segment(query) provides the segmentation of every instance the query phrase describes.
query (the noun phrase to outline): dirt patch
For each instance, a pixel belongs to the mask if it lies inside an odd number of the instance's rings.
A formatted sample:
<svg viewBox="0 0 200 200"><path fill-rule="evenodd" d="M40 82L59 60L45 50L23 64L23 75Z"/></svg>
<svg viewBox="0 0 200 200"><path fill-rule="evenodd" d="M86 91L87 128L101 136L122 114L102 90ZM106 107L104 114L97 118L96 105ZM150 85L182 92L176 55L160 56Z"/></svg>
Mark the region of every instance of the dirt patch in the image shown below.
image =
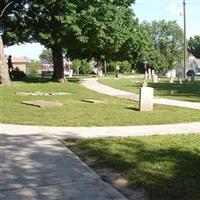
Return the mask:
<svg viewBox="0 0 200 200"><path fill-rule="evenodd" d="M95 169L96 171L102 178L103 179L108 182L119 191L123 194L130 200L149 200L147 193L144 188L139 187L134 184L129 182L127 178L122 174L115 172L110 169L104 168L100 168L102 169Z"/></svg>

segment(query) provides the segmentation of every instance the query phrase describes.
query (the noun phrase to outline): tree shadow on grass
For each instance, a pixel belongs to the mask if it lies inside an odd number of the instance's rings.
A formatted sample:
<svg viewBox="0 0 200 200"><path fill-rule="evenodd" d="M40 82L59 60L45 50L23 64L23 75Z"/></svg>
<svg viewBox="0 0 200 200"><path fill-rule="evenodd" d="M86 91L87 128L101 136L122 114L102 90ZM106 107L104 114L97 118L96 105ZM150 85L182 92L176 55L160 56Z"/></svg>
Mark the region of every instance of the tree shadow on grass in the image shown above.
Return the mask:
<svg viewBox="0 0 200 200"><path fill-rule="evenodd" d="M25 80L23 81L26 83L45 83L52 82L51 78L49 77L50 78L44 77L29 77Z"/></svg>
<svg viewBox="0 0 200 200"><path fill-rule="evenodd" d="M200 199L200 194L199 190L200 182L200 172L199 168L200 164L200 152L198 148L192 151L178 147L176 148L159 148L157 149L149 148L147 143L142 142L136 139L131 139L124 142L111 139L103 140L99 139L94 141L93 140L81 141L77 143L78 153L85 161L89 161L90 166L97 168L103 167L112 169L112 170L126 174L130 181L131 182L145 188L149 195L150 199L157 200L198 200ZM76 144L74 150L77 152ZM113 144L113 148L109 147Z"/></svg>

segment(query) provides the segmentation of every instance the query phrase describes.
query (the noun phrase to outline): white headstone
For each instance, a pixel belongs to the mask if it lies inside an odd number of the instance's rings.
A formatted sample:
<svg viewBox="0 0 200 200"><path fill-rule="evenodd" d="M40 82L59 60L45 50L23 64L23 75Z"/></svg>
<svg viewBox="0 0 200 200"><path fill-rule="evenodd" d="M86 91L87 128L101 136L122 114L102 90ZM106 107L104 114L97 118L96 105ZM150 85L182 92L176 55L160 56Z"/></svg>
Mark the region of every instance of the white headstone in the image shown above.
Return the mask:
<svg viewBox="0 0 200 200"><path fill-rule="evenodd" d="M154 77L155 73L154 69L153 71L152 69L152 77Z"/></svg>
<svg viewBox="0 0 200 200"><path fill-rule="evenodd" d="M150 87L141 87L140 92L139 110L142 111L153 111L153 97L154 89Z"/></svg>
<svg viewBox="0 0 200 200"><path fill-rule="evenodd" d="M145 71L145 80L149 79L148 78L148 73L149 72Z"/></svg>
<svg viewBox="0 0 200 200"><path fill-rule="evenodd" d="M69 77L71 78L73 75L73 69L70 69L69 72Z"/></svg>
<svg viewBox="0 0 200 200"><path fill-rule="evenodd" d="M152 69L148 68L148 75L150 80L152 78L151 74L151 70Z"/></svg>
<svg viewBox="0 0 200 200"><path fill-rule="evenodd" d="M153 83L158 83L159 82L158 77L156 74L154 74L153 79Z"/></svg>
<svg viewBox="0 0 200 200"><path fill-rule="evenodd" d="M175 78L176 76L176 70L174 69L172 70L171 71L171 77Z"/></svg>

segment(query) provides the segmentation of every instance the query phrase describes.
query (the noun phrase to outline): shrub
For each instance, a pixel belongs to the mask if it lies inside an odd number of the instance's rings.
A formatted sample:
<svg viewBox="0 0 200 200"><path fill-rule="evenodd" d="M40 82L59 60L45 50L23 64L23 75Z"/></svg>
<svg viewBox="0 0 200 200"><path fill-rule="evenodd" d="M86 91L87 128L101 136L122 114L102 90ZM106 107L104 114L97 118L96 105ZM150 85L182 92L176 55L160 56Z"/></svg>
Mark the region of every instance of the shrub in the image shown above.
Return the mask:
<svg viewBox="0 0 200 200"><path fill-rule="evenodd" d="M84 74L84 75L92 73L92 70L90 65L88 61L85 59L79 60L81 59L76 59L72 61L72 68L77 74L79 71L79 74Z"/></svg>
<svg viewBox="0 0 200 200"><path fill-rule="evenodd" d="M127 61L113 61L107 64L107 72L110 73L116 73L117 69L116 70L117 65L118 65L120 69L119 68L120 73L126 73L131 72L131 64Z"/></svg>

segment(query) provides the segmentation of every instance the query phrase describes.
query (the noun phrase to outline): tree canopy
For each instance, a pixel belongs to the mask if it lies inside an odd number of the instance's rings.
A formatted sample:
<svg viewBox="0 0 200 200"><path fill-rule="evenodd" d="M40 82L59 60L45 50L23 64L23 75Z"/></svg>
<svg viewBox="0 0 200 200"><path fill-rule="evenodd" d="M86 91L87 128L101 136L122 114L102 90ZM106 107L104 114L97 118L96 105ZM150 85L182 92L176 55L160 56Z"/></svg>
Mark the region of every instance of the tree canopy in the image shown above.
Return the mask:
<svg viewBox="0 0 200 200"><path fill-rule="evenodd" d="M192 54L197 58L200 58L200 35L196 35L196 36L190 38L188 42L188 51Z"/></svg>
<svg viewBox="0 0 200 200"><path fill-rule="evenodd" d="M157 54L157 64L159 63L163 65L164 66L159 66L161 70L166 71L175 67L174 65L181 60L181 54L183 47L183 32L181 28L177 23L176 21L168 21L162 20L160 21L154 21L151 23L145 22L141 23L144 28L149 34L155 47Z"/></svg>
<svg viewBox="0 0 200 200"><path fill-rule="evenodd" d="M78 55L87 56L95 56L97 57L109 55L118 51L120 47L124 42L129 33L130 29L126 25L128 21L132 20L132 13L129 9L129 7L135 0L112 0L106 1L102 0L96 1L87 0L81 1L67 0L50 0L46 1L34 0L31 1L27 0L20 3L13 3L13 6L18 6L16 10L5 17L4 18L4 26L3 39L6 45L18 42L35 41L39 42L52 50L54 66L54 71L53 80L61 80L64 78L62 57L63 52L63 48L67 49L69 53L77 57Z"/></svg>

